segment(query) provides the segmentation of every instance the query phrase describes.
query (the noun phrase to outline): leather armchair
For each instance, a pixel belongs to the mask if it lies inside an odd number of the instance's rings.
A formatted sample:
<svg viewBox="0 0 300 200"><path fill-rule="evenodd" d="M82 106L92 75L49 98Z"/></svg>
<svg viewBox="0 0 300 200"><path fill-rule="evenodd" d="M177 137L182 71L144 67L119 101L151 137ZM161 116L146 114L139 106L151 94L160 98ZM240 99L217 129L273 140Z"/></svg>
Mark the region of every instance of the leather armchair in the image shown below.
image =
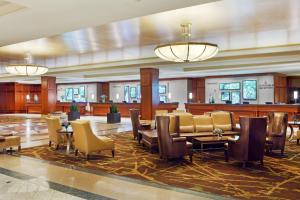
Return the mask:
<svg viewBox="0 0 300 200"><path fill-rule="evenodd" d="M157 129L159 149L160 158L168 160L168 159L175 158L182 158L186 155L189 155L190 159L191 163L192 161L192 154L193 156L192 148L192 144L188 142L187 142L185 137L174 137L169 133L169 129L170 117L168 116L158 116L157 118L156 116L157 124Z"/></svg>
<svg viewBox="0 0 300 200"><path fill-rule="evenodd" d="M48 129L49 139L49 147L51 147L52 143L55 143L56 145L56 149L58 149L60 144L63 144L64 142L64 136L58 133L57 131L61 129L61 123L59 117L45 117Z"/></svg>
<svg viewBox="0 0 300 200"><path fill-rule="evenodd" d="M288 115L287 113L279 112L273 112L275 113L270 113L268 116L269 121L268 125L267 140L266 142L267 146L267 152L271 152L273 150L281 150L281 154L283 155L285 146L286 138L286 134L288 123Z"/></svg>
<svg viewBox="0 0 300 200"><path fill-rule="evenodd" d="M226 162L231 157L242 162L244 168L246 166L246 162L251 161L260 161L263 166L263 161L265 145L267 128L267 118L263 117L257 117L251 118L245 117L241 117L240 119L241 133L238 140L230 139L228 141L228 148L225 153Z"/></svg>
<svg viewBox="0 0 300 200"><path fill-rule="evenodd" d="M112 150L112 154L113 158L115 153L114 146L114 141L111 139L107 137L103 136L95 136L91 128L90 123L89 121L80 120L76 121L75 121L71 122L72 128L73 128L73 132L75 151L75 155L78 155L78 151L84 153L85 153L87 159L89 159L89 155L93 152L95 152L105 150Z"/></svg>
<svg viewBox="0 0 300 200"><path fill-rule="evenodd" d="M140 142L141 139L139 134L139 130L142 130L142 126L141 126L139 117L140 113L141 112L137 109L130 109L130 116L132 124L133 134L134 140L136 139Z"/></svg>

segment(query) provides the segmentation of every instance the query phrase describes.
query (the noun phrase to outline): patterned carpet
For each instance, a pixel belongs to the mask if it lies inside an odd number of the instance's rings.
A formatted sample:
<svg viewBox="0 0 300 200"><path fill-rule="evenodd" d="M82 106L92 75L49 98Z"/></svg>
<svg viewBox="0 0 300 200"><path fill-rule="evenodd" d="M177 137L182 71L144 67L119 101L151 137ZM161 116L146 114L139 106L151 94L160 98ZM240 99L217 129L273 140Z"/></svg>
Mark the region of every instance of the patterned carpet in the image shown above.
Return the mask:
<svg viewBox="0 0 300 200"><path fill-rule="evenodd" d="M243 169L240 163L232 161L225 163L223 152L213 152L195 153L193 164L189 163L187 159L182 162L176 161L167 162L160 160L158 154L151 154L148 150L137 144L132 138L130 133L110 135L116 141L116 157L112 158L110 152L104 152L100 155L93 155L91 160L86 161L83 156L75 157L74 154L66 155L64 150L56 151L46 146L36 147L22 150L21 155L28 156L63 164L104 171L111 174L139 179L161 184L173 186L198 191L202 191L240 199L299 199L300 195L300 146L296 146L295 143L288 144L285 157L271 156L265 156L265 166L261 167L258 163L248 164L247 168Z"/></svg>

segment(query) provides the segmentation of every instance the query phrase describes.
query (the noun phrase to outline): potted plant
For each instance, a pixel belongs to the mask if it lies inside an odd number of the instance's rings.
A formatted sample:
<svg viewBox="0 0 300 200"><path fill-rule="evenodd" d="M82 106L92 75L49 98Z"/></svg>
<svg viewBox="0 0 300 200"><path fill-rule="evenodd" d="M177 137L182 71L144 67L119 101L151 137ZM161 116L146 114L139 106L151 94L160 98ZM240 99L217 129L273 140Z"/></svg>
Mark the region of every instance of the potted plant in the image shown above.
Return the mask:
<svg viewBox="0 0 300 200"><path fill-rule="evenodd" d="M110 107L110 111L111 112L107 113L107 123L120 123L121 121L121 116L116 105L115 104L111 104Z"/></svg>
<svg viewBox="0 0 300 200"><path fill-rule="evenodd" d="M77 119L80 119L80 113L78 107L75 102L72 102L71 106L70 107L70 112L68 114L68 121L73 121Z"/></svg>

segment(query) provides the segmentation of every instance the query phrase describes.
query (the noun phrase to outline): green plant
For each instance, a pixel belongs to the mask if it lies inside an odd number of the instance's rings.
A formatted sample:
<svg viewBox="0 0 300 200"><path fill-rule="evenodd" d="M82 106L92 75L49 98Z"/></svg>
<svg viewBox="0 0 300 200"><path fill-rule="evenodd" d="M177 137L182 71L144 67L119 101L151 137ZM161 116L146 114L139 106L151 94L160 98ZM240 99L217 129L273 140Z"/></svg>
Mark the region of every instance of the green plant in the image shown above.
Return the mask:
<svg viewBox="0 0 300 200"><path fill-rule="evenodd" d="M115 104L111 104L110 107L110 113L118 113L119 112L117 106Z"/></svg>
<svg viewBox="0 0 300 200"><path fill-rule="evenodd" d="M72 104L70 107L70 111L73 112L78 112L78 108L76 104Z"/></svg>

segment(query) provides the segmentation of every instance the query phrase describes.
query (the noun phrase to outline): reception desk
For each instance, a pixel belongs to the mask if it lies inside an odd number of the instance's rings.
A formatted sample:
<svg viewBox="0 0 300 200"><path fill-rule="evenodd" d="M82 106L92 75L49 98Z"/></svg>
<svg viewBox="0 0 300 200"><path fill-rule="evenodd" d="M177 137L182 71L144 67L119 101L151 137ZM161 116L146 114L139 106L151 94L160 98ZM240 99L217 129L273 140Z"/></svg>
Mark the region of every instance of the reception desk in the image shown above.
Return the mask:
<svg viewBox="0 0 300 200"><path fill-rule="evenodd" d="M185 109L186 107L187 112L189 112L196 115L200 115L206 112L210 112L218 110L229 111L234 113L235 115L236 120L238 120L240 116L256 117L261 116L266 116L271 112L284 112L288 113L289 119L290 120L292 120L293 115L299 113L300 113L300 105L294 104L269 104L271 105L265 104L206 104L188 103L190 104L185 104Z"/></svg>
<svg viewBox="0 0 300 200"><path fill-rule="evenodd" d="M26 112L26 113L31 114L40 114L41 112L41 104L39 103L27 103L25 104Z"/></svg>
<svg viewBox="0 0 300 200"><path fill-rule="evenodd" d="M93 115L100 116L106 116L107 113L109 113L110 103L90 103L91 110L91 114ZM117 107L122 117L129 117L130 115L129 110L132 109L140 109L140 103L114 103ZM162 104L159 104L159 105L157 109L162 110L167 110L170 112L177 109L178 107L178 103L166 103Z"/></svg>
<svg viewBox="0 0 300 200"><path fill-rule="evenodd" d="M70 111L70 107L72 103L70 102L57 102L56 105L56 111L59 111L67 113ZM81 115L84 115L86 113L86 109L87 103L76 103L76 104L78 107Z"/></svg>

